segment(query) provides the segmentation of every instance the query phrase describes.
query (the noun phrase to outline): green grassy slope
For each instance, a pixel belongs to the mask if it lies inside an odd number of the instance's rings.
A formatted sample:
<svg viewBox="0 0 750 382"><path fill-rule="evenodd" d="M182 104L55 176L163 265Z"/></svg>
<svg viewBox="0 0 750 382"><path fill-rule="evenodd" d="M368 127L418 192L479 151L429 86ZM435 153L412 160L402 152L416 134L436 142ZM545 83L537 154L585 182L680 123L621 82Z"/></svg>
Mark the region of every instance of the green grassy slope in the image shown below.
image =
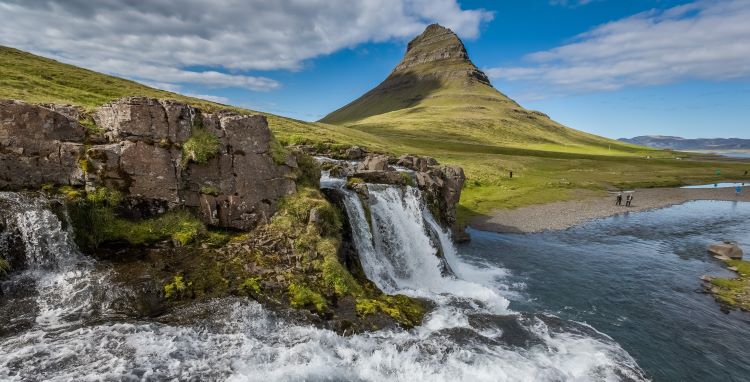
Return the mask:
<svg viewBox="0 0 750 382"><path fill-rule="evenodd" d="M607 189L656 186L667 186L741 178L747 164L674 159L675 153L624 145L608 147L609 141L569 129L549 130L555 125L533 127L554 138L539 144L506 144L497 140L480 138L483 131L474 125L456 121L441 128L445 135L438 134L429 123L425 122L425 131L399 127L394 122L411 117L399 107L415 102L428 102L416 96L422 88L410 89L409 81L414 78L402 77L404 92L412 92L410 97L397 97L381 104L383 108L369 112L390 111L385 114L373 115L365 119L376 119L388 114L395 115L386 129L306 122L264 113L276 137L285 144L303 143L363 146L373 151L401 154L408 153L433 156L442 162L462 165L469 179L462 195L460 210L464 218L474 214L483 214L497 208L506 208L580 197L579 189L598 194ZM35 103L58 103L79 105L90 110L103 103L125 96L137 95L179 100L207 110L229 108L242 113L260 113L253 111L214 103L152 88L130 81L90 71L13 49L0 46L0 98L17 99ZM444 114L440 110L459 110L470 105L456 106L466 98L451 90L466 85L463 80L448 87L447 95L429 100L431 106L414 112ZM502 102L510 110L517 107L514 102L493 89L468 85L469 89L485 92L485 100L475 94L472 102ZM451 76L466 73L466 66L441 65L438 70ZM529 131L517 131L513 136L521 142L527 142ZM517 130L524 130L531 119L524 117L519 120ZM499 127L491 124L484 133L495 133ZM516 172L513 180L506 179L508 170ZM715 175L715 167L723 168L720 176ZM360 114L370 109L365 108L355 109ZM438 111L428 110L437 107Z"/></svg>

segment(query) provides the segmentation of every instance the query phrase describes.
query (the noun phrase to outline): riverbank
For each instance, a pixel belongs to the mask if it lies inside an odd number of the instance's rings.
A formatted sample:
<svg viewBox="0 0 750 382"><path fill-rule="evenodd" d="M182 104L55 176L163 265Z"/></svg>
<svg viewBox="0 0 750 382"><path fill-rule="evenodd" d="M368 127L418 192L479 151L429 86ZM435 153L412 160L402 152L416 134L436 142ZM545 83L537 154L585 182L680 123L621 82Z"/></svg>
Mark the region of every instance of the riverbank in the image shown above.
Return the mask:
<svg viewBox="0 0 750 382"><path fill-rule="evenodd" d="M588 197L584 196L575 200L528 206L512 209L494 211L490 215L473 217L468 223L472 228L488 231L504 233L526 233L539 232L547 230L562 230L595 219L634 212L638 212L666 207L694 200L717 200L750 202L750 190L745 190L737 196L733 188L686 189L680 188L635 189L632 207L615 206L615 195Z"/></svg>

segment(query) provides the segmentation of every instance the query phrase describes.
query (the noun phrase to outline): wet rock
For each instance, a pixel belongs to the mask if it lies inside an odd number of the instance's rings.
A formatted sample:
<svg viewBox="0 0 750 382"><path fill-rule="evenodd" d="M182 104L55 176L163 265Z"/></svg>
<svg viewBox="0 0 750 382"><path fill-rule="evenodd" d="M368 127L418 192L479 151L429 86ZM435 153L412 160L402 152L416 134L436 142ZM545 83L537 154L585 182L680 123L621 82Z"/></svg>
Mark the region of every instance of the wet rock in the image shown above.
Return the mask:
<svg viewBox="0 0 750 382"><path fill-rule="evenodd" d="M384 171L377 170L373 171L356 172L351 176L361 179L368 183L400 185L407 185L412 183L411 177L406 174L395 171Z"/></svg>
<svg viewBox="0 0 750 382"><path fill-rule="evenodd" d="M423 157L411 155L406 154L399 157L396 164L399 166L405 167L415 171L426 172L432 166L438 165L438 161L431 157Z"/></svg>
<svg viewBox="0 0 750 382"><path fill-rule="evenodd" d="M708 251L716 257L726 258L731 259L742 259L743 255L743 251L736 242L729 241L725 241L725 242L709 246Z"/></svg>

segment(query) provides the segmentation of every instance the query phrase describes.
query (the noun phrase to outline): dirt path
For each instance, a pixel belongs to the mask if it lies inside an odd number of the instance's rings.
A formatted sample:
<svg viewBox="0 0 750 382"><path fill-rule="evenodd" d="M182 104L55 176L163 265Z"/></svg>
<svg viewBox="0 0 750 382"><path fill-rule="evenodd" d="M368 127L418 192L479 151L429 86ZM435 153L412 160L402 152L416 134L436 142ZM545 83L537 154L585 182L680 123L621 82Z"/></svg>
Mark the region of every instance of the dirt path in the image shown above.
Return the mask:
<svg viewBox="0 0 750 382"><path fill-rule="evenodd" d="M561 230L591 220L615 215L661 208L694 200L721 200L750 202L750 187L746 186L741 195L737 196L734 188L698 189L664 188L635 190L633 203L631 207L615 206L615 194L605 197L597 197L539 205L528 206L510 210L497 210L490 216L480 216L472 219L469 225L473 228L489 231L499 232L527 233L548 230Z"/></svg>

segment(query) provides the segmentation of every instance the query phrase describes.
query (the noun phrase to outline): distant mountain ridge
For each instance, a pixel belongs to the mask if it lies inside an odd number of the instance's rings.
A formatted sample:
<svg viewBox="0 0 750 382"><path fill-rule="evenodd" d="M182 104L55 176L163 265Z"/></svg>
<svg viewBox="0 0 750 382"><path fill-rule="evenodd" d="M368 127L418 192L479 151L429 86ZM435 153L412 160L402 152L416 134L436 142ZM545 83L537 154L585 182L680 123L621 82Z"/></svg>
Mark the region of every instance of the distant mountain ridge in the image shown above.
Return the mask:
<svg viewBox="0 0 750 382"><path fill-rule="evenodd" d="M639 136L631 138L620 138L618 141L639 145L662 149L687 150L713 150L720 151L743 150L750 150L750 139L732 138L704 138L690 139L674 136L646 135L648 136Z"/></svg>

